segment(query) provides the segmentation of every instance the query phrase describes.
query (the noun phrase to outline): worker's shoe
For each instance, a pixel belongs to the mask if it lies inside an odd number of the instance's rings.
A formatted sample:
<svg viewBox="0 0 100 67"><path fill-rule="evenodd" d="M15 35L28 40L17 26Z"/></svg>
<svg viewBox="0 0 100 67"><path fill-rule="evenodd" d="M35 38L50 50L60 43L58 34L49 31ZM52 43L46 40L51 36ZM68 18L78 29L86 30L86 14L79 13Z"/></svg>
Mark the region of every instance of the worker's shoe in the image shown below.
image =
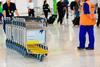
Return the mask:
<svg viewBox="0 0 100 67"><path fill-rule="evenodd" d="M77 47L78 50L83 50L85 48Z"/></svg>
<svg viewBox="0 0 100 67"><path fill-rule="evenodd" d="M87 48L84 49L89 50L94 50L94 48L85 47Z"/></svg>

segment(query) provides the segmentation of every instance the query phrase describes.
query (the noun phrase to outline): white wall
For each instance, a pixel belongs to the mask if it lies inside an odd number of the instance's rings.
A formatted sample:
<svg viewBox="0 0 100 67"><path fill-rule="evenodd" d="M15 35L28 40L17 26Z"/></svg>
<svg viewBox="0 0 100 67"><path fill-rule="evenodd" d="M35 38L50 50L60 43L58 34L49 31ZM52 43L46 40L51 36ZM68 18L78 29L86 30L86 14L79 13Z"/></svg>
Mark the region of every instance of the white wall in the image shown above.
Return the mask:
<svg viewBox="0 0 100 67"><path fill-rule="evenodd" d="M17 0L16 1L15 0L16 6L20 15L23 14L27 14L28 10L27 9L27 2L29 1L25 0Z"/></svg>

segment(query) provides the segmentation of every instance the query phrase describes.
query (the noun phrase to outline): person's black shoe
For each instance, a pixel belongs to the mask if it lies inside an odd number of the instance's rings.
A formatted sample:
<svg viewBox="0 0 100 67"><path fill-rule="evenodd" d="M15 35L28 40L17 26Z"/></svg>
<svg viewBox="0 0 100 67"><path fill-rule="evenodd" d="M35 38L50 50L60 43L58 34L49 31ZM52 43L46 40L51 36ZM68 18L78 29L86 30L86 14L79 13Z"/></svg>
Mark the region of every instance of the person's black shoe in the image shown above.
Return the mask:
<svg viewBox="0 0 100 67"><path fill-rule="evenodd" d="M62 23L59 24L62 25Z"/></svg>
<svg viewBox="0 0 100 67"><path fill-rule="evenodd" d="M78 50L83 50L85 48L77 47Z"/></svg>
<svg viewBox="0 0 100 67"><path fill-rule="evenodd" d="M89 50L94 50L94 48L85 47L87 48L84 49Z"/></svg>
<svg viewBox="0 0 100 67"><path fill-rule="evenodd" d="M97 26L98 27L99 27L98 23Z"/></svg>

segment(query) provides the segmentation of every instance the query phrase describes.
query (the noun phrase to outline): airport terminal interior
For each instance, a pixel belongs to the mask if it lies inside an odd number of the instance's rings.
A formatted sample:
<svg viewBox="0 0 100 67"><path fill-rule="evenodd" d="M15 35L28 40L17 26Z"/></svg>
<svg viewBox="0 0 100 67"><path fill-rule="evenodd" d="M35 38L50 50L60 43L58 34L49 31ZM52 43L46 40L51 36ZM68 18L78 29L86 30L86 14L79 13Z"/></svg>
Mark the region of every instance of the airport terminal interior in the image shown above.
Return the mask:
<svg viewBox="0 0 100 67"><path fill-rule="evenodd" d="M23 19L24 18L20 19L15 18L13 21L9 21L13 23L12 24L8 23L7 25L6 23L6 32L4 32L3 26L3 22L9 22L8 18L2 20L6 20L2 22L0 22L0 67L100 67L100 51L99 53L100 47L100 27L94 26L95 43L95 47L94 50L88 50L84 49L82 50L78 50L77 48L79 45L79 32L80 28L78 25L74 26L72 21L74 18L74 12L70 10L70 7L68 8L69 12L69 16L66 20L66 14L64 17L62 24L58 23L57 22L58 15L53 24L46 24L45 17L43 13L42 7L43 3L44 0L33 0L34 5L35 19L31 18L31 21L30 19L27 12L28 12L27 6L28 0L10 0L15 3L16 3L16 7L19 13L19 16L22 17L26 17L27 20L29 18L29 20L28 21ZM54 7L55 7L54 4L55 4L60 0L47 0L48 3L50 7L51 11L48 16L49 17L53 14L55 10ZM86 36L86 46L88 46L89 40L87 33ZM35 20L38 19L40 17L42 17L43 20L39 21ZM5 0L0 0L4 3L7 1ZM73 1L75 0L69 0L69 4ZM17 21L21 21L22 24L21 24ZM15 32L17 31L21 31L23 32ZM33 41L34 43L36 45L33 45ZM24 41L28 41L27 43ZM97 19L99 18L97 17L96 17ZM24 29L26 31L23 31ZM12 39L11 41L9 40ZM19 43L14 43L17 42ZM10 37L11 35L11 39ZM20 38L20 42L19 40ZM21 46L20 48L20 44ZM12 30L9 30L10 29ZM22 40L23 39L25 40Z"/></svg>

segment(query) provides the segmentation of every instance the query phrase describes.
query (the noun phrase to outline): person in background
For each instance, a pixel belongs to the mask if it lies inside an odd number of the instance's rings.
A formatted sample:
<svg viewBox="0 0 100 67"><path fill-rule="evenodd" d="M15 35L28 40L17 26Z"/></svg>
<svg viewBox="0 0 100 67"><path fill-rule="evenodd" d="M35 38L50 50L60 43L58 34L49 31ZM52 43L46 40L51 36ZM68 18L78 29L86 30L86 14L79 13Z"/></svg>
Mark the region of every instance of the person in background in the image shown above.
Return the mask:
<svg viewBox="0 0 100 67"><path fill-rule="evenodd" d="M6 17L13 17L14 16L14 12L18 17L19 15L19 14L16 8L16 6L14 2L13 4L10 0L6 0L6 1L3 5L3 16ZM4 22L3 26L4 30L5 33L5 27L6 23Z"/></svg>
<svg viewBox="0 0 100 67"><path fill-rule="evenodd" d="M75 15L78 11L79 13L80 5L80 0L75 0L71 2L70 7L71 10L75 12L74 13Z"/></svg>
<svg viewBox="0 0 100 67"><path fill-rule="evenodd" d="M16 8L16 6L14 2L13 4L10 0L6 0L6 3L3 4L3 13L4 17L13 17L14 16L14 12L18 17L19 15L19 14Z"/></svg>
<svg viewBox="0 0 100 67"><path fill-rule="evenodd" d="M35 13L34 8L34 2L33 4L32 0L29 0L28 7L28 16L35 17L34 11Z"/></svg>
<svg viewBox="0 0 100 67"><path fill-rule="evenodd" d="M52 11L50 11L49 3L48 5L47 0L44 0L43 9L44 14L46 19L48 19L48 13Z"/></svg>
<svg viewBox="0 0 100 67"><path fill-rule="evenodd" d="M2 21L3 13L2 15L3 10L2 6L2 2L0 0L0 21Z"/></svg>
<svg viewBox="0 0 100 67"><path fill-rule="evenodd" d="M72 21L74 26L77 25L79 25L80 19L80 4L79 0L76 0L72 2L73 4L71 8L73 11L75 16L73 20Z"/></svg>
<svg viewBox="0 0 100 67"><path fill-rule="evenodd" d="M79 0L75 0L76 4L74 8L75 14L76 16L79 12L80 4Z"/></svg>
<svg viewBox="0 0 100 67"><path fill-rule="evenodd" d="M98 27L99 27L100 21L100 0L98 0L98 12L97 10L98 15L97 26Z"/></svg>
<svg viewBox="0 0 100 67"><path fill-rule="evenodd" d="M85 0L85 1L82 5L81 9L80 22L80 26L79 39L79 47L76 47L80 50L83 49L90 50L94 50L94 44L95 40L94 31L94 26L96 23L96 17L95 13L96 15L95 9L95 5L94 4L89 1L91 0ZM88 33L89 37L89 42L88 47L85 47L86 39L86 33Z"/></svg>
<svg viewBox="0 0 100 67"><path fill-rule="evenodd" d="M64 2L66 9L66 17L68 20L68 7L69 1L68 0L64 0Z"/></svg>
<svg viewBox="0 0 100 67"><path fill-rule="evenodd" d="M65 11L66 11L64 2L61 1L63 0L61 0L57 2L57 8L59 17L58 20L58 24L60 21L60 24L62 24L64 16L65 16Z"/></svg>

